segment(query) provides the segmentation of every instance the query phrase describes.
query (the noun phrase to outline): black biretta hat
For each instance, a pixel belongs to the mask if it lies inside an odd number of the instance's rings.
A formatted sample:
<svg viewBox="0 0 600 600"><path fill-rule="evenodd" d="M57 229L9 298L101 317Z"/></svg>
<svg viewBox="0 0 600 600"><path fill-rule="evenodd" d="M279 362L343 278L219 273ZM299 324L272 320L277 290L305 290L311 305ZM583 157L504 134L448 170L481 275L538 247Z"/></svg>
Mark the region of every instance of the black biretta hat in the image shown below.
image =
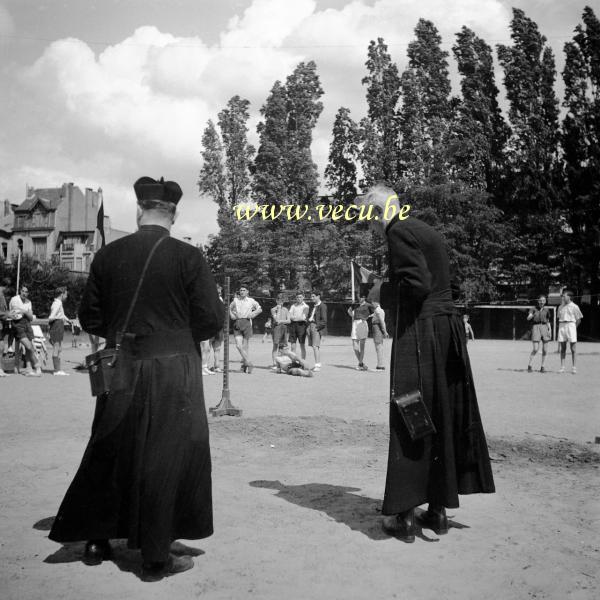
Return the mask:
<svg viewBox="0 0 600 600"><path fill-rule="evenodd" d="M179 201L182 195L182 191L179 185L173 181L165 181L163 177L158 181L146 176L138 179L134 184L134 189L138 200L159 200L172 203L176 205Z"/></svg>

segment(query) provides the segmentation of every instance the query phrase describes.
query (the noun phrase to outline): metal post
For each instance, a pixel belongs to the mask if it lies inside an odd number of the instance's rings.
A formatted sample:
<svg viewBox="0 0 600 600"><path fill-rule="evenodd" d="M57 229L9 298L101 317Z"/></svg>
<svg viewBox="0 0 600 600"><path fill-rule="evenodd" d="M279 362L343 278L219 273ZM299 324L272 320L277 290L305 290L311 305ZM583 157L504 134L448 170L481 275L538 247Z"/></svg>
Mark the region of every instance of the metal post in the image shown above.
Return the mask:
<svg viewBox="0 0 600 600"><path fill-rule="evenodd" d="M231 301L230 294L230 277L227 276L225 280L224 301L225 299L225 318L223 334L224 360L222 397L218 406L210 408L209 412L213 416L242 416L242 410L234 407L230 401L229 378L229 328L230 324L229 305Z"/></svg>

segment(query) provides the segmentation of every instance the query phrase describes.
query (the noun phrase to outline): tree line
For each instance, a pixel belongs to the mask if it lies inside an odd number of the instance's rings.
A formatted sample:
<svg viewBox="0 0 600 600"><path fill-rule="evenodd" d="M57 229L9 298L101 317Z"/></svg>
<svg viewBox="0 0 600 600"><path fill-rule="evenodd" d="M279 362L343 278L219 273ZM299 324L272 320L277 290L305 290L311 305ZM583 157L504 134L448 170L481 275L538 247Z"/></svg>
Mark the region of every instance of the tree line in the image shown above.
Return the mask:
<svg viewBox="0 0 600 600"><path fill-rule="evenodd" d="M510 26L511 44L496 46L496 57L502 69L507 111L501 111L492 47L466 26L458 32L451 50L460 75L460 96L452 95L449 73L450 52L443 50L441 36L432 21L420 19L407 49L408 66L400 73L382 37L369 43L363 81L368 113L357 123L348 108L340 106L335 118L325 175L329 203L347 205L376 181L388 183L412 209L410 213L434 225L445 235L460 296L467 302L493 300L546 291L550 285L567 284L580 293L600 294L600 23L591 7L586 7L570 41L564 44L565 66L562 73L565 89L562 111L555 91L556 71L554 54L537 26L522 10L514 9ZM318 171L311 154L312 133L323 108L323 92L314 61L301 62L283 82L276 80L260 112L257 149L248 143L249 102L236 94L203 131L199 191L217 202L219 233L210 237L205 252L214 272L231 277L234 283L250 283L254 289L317 289L342 298L348 293L350 259L356 259L374 272L385 272L385 245L363 223L327 220L320 222L273 220L239 221L233 208L242 202L321 205Z"/></svg>

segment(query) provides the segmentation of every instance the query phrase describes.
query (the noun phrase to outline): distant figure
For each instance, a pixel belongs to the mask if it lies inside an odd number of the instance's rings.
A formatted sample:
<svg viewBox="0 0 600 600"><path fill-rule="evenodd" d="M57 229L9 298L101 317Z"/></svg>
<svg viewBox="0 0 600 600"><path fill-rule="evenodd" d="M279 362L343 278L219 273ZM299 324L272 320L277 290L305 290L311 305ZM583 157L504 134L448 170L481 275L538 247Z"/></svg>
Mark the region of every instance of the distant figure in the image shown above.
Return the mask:
<svg viewBox="0 0 600 600"><path fill-rule="evenodd" d="M231 319L234 321L233 326L234 338L236 346L242 358L241 371L250 374L252 373L253 365L249 357L249 342L253 334L252 319L263 312L258 302L249 296L249 292L247 286L241 286L238 291L238 295L234 298L229 307Z"/></svg>
<svg viewBox="0 0 600 600"><path fill-rule="evenodd" d="M538 297L538 307L530 310L526 320L532 321L532 327L531 338L533 347L527 368L528 372L532 372L532 363L538 351L540 340L542 343L542 354L540 372L545 373L544 363L547 355L547 345L551 338L550 319L550 312L546 306L546 298L543 294Z"/></svg>
<svg viewBox="0 0 600 600"><path fill-rule="evenodd" d="M295 353L288 349L283 349L283 355L276 357L276 362L278 367L277 372L294 376L309 377L313 377L313 373L306 365L305 361L297 356Z"/></svg>
<svg viewBox="0 0 600 600"><path fill-rule="evenodd" d="M10 317L12 320L15 337L15 371L20 373L20 344L24 345L26 356L26 361L30 363L32 370L27 371L24 375L29 376L41 377L42 375L40 364L33 345L34 336L31 324L35 317L33 313L32 303L29 299L29 291L27 285L21 285L20 293L12 298L9 305L10 311Z"/></svg>
<svg viewBox="0 0 600 600"><path fill-rule="evenodd" d="M352 323L351 338L354 352L358 361L358 365L355 369L361 371L368 371L368 367L364 363L365 343L368 336L368 319L371 313L371 306L367 303L367 299L365 295L359 296L359 306L353 309L352 307L348 308L348 313L353 319Z"/></svg>
<svg viewBox="0 0 600 600"><path fill-rule="evenodd" d="M308 320L308 336L309 344L313 349L315 365L313 371L317 372L321 370L320 346L327 333L327 306L321 299L321 291L313 291L311 295L311 299L313 306L310 312Z"/></svg>
<svg viewBox="0 0 600 600"><path fill-rule="evenodd" d="M384 338L389 337L385 322L385 313L381 306L379 301L373 301L372 304L374 310L371 316L372 322L372 328L373 338L377 359L376 371L385 371L383 346Z"/></svg>
<svg viewBox="0 0 600 600"><path fill-rule="evenodd" d="M10 314L5 295L5 291L10 283L8 279L0 280L0 377L9 377L4 371L2 365L2 360L4 355L5 345L5 341L9 336L9 332L11 327L9 315Z"/></svg>
<svg viewBox="0 0 600 600"><path fill-rule="evenodd" d="M469 339L475 340L474 332L471 325L469 321L470 319L469 315L464 313L463 318L463 323L465 331L465 337L468 344Z"/></svg>
<svg viewBox="0 0 600 600"><path fill-rule="evenodd" d="M224 371L220 367L220 350L224 340L224 330L222 327L217 334L210 339L210 345L212 352L213 363L211 367L209 361L209 371L216 373L221 373ZM223 311L225 311L225 307L223 298L222 287L220 284L216 284L219 299L223 305Z"/></svg>
<svg viewBox="0 0 600 600"><path fill-rule="evenodd" d="M262 341L263 344L272 335L273 325L271 318L269 316L266 321L264 325L264 331Z"/></svg>
<svg viewBox="0 0 600 600"><path fill-rule="evenodd" d="M61 369L61 363L62 343L64 336L65 323L70 323L64 312L63 303L66 299L68 295L67 288L62 286L55 289L54 300L52 304L48 321L49 323L49 337L53 349L52 354L53 366L54 370L53 375L58 376L68 376L68 374Z"/></svg>
<svg viewBox="0 0 600 600"><path fill-rule="evenodd" d="M288 348L287 336L288 332L287 328L290 322L289 312L287 308L283 306L283 302L284 298L282 294L279 294L276 299L276 306L271 309L272 335L273 346L272 349L272 356L273 364L272 369L278 370L277 358L278 354Z"/></svg>
<svg viewBox="0 0 600 600"><path fill-rule="evenodd" d="M306 359L306 342L309 306L304 301L304 294L298 293L295 298L295 302L289 307L290 323L288 327L289 331L289 342L291 347L291 351L295 353L296 347L296 340L300 344L301 359Z"/></svg>
<svg viewBox="0 0 600 600"><path fill-rule="evenodd" d="M565 367L566 347L569 341L572 359L572 373L576 375L576 354L577 330L583 317L580 309L572 300L573 293L569 290L565 290L562 295L562 303L558 309L558 319L559 323L558 336L558 341L560 345L560 373L565 372Z"/></svg>

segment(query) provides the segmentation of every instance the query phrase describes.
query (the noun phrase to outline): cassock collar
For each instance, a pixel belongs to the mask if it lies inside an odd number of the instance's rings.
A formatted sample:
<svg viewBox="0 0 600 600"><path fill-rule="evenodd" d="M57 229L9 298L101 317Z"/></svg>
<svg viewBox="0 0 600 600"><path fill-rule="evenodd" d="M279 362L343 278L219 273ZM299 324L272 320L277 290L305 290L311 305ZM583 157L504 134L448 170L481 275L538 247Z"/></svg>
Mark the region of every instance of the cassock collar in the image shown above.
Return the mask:
<svg viewBox="0 0 600 600"><path fill-rule="evenodd" d="M162 226L158 225L142 225L139 227L139 231L153 231L165 233L170 236L170 233L168 229Z"/></svg>

